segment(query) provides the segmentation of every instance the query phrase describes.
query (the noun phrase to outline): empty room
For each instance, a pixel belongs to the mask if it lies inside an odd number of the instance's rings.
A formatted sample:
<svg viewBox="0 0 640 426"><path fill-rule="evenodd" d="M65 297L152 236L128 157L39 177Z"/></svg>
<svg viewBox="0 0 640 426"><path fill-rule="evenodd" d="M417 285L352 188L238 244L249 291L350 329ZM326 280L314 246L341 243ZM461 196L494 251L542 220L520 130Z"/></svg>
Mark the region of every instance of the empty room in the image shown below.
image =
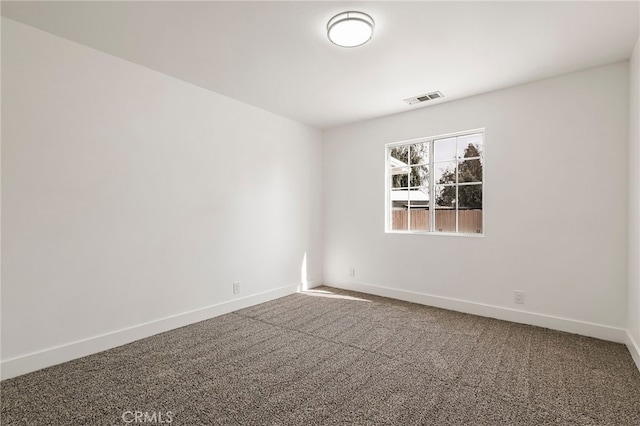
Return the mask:
<svg viewBox="0 0 640 426"><path fill-rule="evenodd" d="M640 425L640 1L498 2L363 1L1 1L1 143L0 424L5 425Z"/></svg>

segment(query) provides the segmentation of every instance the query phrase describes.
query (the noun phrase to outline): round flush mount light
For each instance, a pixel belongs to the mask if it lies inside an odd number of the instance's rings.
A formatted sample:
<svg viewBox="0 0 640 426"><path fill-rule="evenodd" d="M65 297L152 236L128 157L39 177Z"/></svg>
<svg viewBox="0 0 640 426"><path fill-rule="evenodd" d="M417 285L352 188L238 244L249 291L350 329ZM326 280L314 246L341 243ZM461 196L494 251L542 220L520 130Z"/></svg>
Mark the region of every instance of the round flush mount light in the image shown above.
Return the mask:
<svg viewBox="0 0 640 426"><path fill-rule="evenodd" d="M342 47L356 47L364 44L370 40L373 34L375 24L373 19L368 15L364 13L355 11L348 11L336 15L330 19L327 25L327 35L330 41L335 44Z"/></svg>

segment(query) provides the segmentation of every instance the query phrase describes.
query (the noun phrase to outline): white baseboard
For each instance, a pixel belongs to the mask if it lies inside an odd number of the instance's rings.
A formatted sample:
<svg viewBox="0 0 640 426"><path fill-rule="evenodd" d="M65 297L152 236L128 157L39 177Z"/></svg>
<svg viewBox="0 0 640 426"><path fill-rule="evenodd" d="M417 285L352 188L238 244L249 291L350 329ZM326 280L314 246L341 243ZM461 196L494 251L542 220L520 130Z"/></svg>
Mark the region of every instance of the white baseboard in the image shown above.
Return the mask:
<svg viewBox="0 0 640 426"><path fill-rule="evenodd" d="M639 371L640 371L640 345L634 339L627 330L626 336L627 338L625 343Z"/></svg>
<svg viewBox="0 0 640 426"><path fill-rule="evenodd" d="M178 314L108 333L85 339L2 361L0 365L0 376L2 380L14 377L119 346L160 333L191 324L218 316L294 293L298 290L298 284L295 284L209 306L195 310Z"/></svg>
<svg viewBox="0 0 640 426"><path fill-rule="evenodd" d="M552 329L620 343L626 343L628 338L625 329L542 314L517 310L491 305L456 299L367 284L359 282L341 282L326 285L340 288L426 305L481 316Z"/></svg>
<svg viewBox="0 0 640 426"><path fill-rule="evenodd" d="M296 284L275 289L194 310L82 340L2 361L0 365L0 376L2 380L17 376L106 350L157 334L218 316L294 293L300 287ZM626 330L618 328L552 316L539 314L461 300L360 283L351 283L327 284L336 287L371 294L482 316L548 328L626 344L639 370L640 370L640 347ZM317 287L316 283L309 282L308 288Z"/></svg>

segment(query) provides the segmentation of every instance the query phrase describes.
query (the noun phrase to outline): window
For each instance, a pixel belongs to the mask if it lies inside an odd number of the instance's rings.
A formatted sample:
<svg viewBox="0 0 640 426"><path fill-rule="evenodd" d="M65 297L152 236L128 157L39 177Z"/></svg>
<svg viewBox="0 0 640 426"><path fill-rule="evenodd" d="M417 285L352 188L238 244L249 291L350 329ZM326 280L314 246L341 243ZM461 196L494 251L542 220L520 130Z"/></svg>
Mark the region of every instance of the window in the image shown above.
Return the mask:
<svg viewBox="0 0 640 426"><path fill-rule="evenodd" d="M484 130L477 130L457 134L386 144L386 232L470 234L483 234L483 198Z"/></svg>

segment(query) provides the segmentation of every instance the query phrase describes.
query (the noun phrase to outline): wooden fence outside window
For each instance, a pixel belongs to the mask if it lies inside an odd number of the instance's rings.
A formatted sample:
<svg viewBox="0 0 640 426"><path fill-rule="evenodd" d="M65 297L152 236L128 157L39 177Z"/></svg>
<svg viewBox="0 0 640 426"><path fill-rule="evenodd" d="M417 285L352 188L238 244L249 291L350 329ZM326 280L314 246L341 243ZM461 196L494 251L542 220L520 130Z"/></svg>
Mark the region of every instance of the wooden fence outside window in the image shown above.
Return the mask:
<svg viewBox="0 0 640 426"><path fill-rule="evenodd" d="M458 210L458 233L482 233L482 210L476 209L472 210ZM435 232L456 232L456 210L436 210L435 215ZM411 210L411 230L429 231L429 210ZM392 210L392 230L407 230L408 216L408 210Z"/></svg>

